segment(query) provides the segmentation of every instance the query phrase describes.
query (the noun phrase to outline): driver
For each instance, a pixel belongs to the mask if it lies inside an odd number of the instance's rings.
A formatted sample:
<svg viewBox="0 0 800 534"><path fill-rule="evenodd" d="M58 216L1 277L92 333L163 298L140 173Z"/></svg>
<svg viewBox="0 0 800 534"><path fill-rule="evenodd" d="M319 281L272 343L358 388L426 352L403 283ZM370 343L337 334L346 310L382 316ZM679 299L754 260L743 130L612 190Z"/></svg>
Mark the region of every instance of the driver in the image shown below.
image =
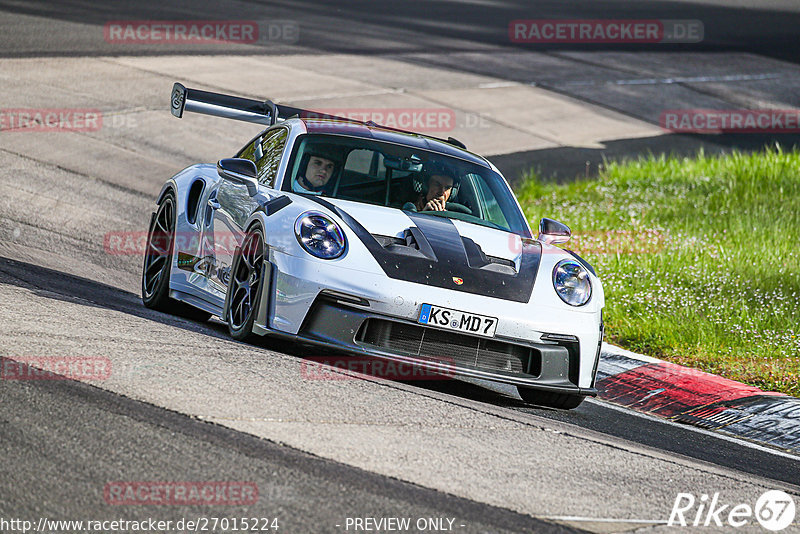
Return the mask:
<svg viewBox="0 0 800 534"><path fill-rule="evenodd" d="M407 202L402 209L409 211L443 211L447 209L446 205L453 191L454 186L457 182L456 173L448 167L440 164L436 164L426 167L423 172L422 190L415 201Z"/></svg>
<svg viewBox="0 0 800 534"><path fill-rule="evenodd" d="M337 162L336 156L322 147L309 147L306 151L304 158L306 162L302 170L291 185L294 192L318 195L322 194L325 188L336 170Z"/></svg>

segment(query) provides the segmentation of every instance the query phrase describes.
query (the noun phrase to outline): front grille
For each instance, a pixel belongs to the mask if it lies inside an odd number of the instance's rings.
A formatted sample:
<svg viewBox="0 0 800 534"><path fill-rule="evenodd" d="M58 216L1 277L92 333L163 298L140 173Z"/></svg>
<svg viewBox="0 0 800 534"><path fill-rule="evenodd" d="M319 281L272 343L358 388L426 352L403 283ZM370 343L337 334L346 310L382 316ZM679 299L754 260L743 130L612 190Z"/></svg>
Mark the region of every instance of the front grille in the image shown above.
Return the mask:
<svg viewBox="0 0 800 534"><path fill-rule="evenodd" d="M539 375L541 363L537 352L530 347L409 324L372 318L367 320L357 334L356 340L362 343L376 346L390 352L402 353L422 359L464 366L517 373Z"/></svg>

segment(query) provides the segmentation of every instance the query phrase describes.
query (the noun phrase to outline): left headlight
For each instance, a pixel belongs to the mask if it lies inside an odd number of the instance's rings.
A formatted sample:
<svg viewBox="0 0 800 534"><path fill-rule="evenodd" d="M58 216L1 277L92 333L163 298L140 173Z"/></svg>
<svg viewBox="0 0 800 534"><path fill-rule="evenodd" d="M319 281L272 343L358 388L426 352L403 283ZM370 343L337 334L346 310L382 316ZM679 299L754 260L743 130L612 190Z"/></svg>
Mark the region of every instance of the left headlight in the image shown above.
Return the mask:
<svg viewBox="0 0 800 534"><path fill-rule="evenodd" d="M314 256L323 259L335 259L344 253L346 246L346 237L337 224L321 213L315 212L305 212L298 217L295 224L295 231L298 241L305 250Z"/></svg>
<svg viewBox="0 0 800 534"><path fill-rule="evenodd" d="M562 260L555 267L553 271L553 284L556 292L563 301L572 306L581 306L587 303L591 299L592 288L589 274L585 268L578 262L573 260Z"/></svg>

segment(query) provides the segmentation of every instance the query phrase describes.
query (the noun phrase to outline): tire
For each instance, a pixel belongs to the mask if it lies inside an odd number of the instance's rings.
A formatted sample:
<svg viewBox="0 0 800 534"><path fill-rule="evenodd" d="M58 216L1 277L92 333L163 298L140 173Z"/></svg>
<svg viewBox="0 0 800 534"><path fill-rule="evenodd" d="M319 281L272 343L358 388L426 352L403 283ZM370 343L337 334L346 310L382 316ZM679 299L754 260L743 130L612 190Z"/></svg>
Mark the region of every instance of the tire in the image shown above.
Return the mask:
<svg viewBox="0 0 800 534"><path fill-rule="evenodd" d="M257 225L249 230L235 256L231 270L231 277L228 286L225 315L230 335L235 339L241 341L250 340L253 336L253 325L258 312L259 306L265 283L264 276L264 259L266 250L263 231Z"/></svg>
<svg viewBox="0 0 800 534"><path fill-rule="evenodd" d="M211 314L175 300L169 297L169 280L174 248L174 239L176 224L176 204L174 192L169 191L159 204L149 229L142 271L142 300L145 306L152 309L194 320L203 321L208 320Z"/></svg>
<svg viewBox="0 0 800 534"><path fill-rule="evenodd" d="M551 392L521 387L517 387L518 391L521 398L527 403L535 405L567 410L577 408L584 400L585 396Z"/></svg>

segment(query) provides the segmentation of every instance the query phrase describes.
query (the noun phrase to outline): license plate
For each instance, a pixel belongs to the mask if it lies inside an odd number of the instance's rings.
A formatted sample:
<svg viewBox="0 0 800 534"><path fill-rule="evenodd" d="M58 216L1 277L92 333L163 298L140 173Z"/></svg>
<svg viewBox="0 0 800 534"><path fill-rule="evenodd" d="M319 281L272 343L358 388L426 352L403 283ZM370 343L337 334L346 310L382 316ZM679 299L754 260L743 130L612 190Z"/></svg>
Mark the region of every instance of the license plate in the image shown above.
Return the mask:
<svg viewBox="0 0 800 534"><path fill-rule="evenodd" d="M494 337L498 320L496 318L455 310L423 303L418 320L418 323L485 337Z"/></svg>

